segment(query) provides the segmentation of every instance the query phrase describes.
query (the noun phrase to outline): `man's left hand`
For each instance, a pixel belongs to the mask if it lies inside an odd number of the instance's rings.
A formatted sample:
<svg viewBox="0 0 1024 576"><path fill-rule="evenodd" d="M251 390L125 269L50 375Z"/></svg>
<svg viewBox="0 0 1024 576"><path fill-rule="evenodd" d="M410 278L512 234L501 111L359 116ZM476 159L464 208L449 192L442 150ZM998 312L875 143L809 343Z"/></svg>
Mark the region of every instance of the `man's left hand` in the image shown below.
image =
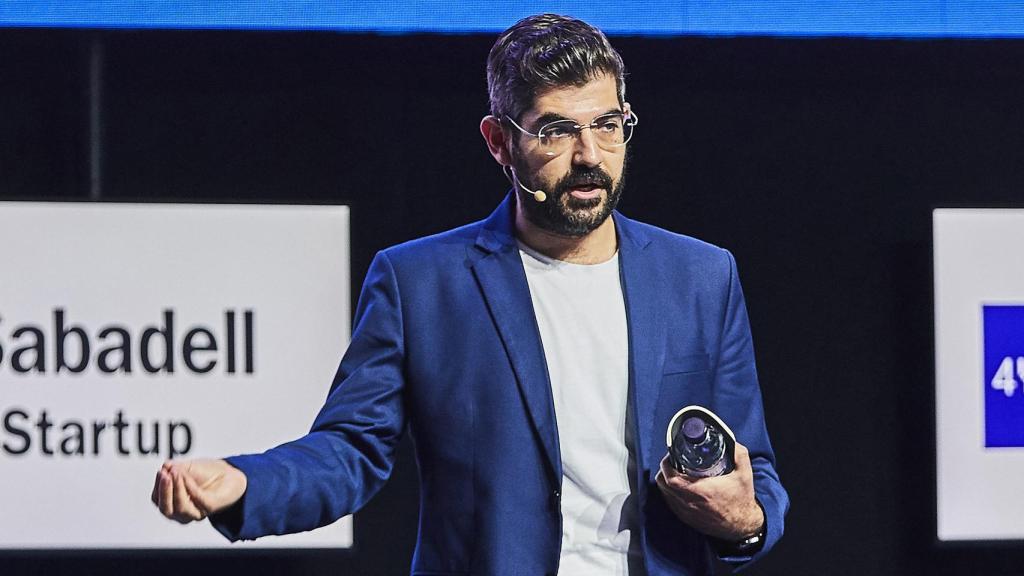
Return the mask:
<svg viewBox="0 0 1024 576"><path fill-rule="evenodd" d="M764 523L764 514L755 499L752 469L747 448L737 443L735 453L735 470L727 475L705 478L692 478L675 470L672 466L668 456L663 459L656 480L668 506L680 520L707 535L729 542L734 542L755 534Z"/></svg>

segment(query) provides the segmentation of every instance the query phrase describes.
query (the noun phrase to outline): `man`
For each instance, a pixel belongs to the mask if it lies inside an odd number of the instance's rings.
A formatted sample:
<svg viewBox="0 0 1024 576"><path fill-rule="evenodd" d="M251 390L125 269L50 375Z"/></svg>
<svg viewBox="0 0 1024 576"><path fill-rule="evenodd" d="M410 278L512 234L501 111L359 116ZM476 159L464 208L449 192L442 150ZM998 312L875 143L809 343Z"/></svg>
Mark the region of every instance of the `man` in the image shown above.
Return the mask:
<svg viewBox="0 0 1024 576"><path fill-rule="evenodd" d="M371 265L360 299L353 336L325 404L307 436L263 453L213 461L169 462L158 472L152 498L166 516L185 522L206 517L230 540L313 529L361 507L388 478L396 445L407 423L414 437L422 484L419 540L413 564L413 574L636 575L709 574L713 554L741 564L763 555L781 536L788 498L778 479L764 423L747 318L732 256L722 249L632 221L613 210L623 190L627 146L637 117L625 100L623 62L601 32L578 20L543 14L520 21L500 36L487 61L491 111L479 126L489 150L513 183L513 191L487 220L381 251ZM666 460L665 430L674 411L690 403L711 407L737 434L736 471L716 478L692 479L675 471Z"/></svg>

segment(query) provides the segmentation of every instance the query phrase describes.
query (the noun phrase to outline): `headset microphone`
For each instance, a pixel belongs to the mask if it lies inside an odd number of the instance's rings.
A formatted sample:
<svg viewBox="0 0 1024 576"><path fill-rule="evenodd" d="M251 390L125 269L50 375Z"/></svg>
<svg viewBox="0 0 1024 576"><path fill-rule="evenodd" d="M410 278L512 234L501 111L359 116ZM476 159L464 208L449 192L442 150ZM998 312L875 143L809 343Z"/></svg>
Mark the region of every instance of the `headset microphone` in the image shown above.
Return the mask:
<svg viewBox="0 0 1024 576"><path fill-rule="evenodd" d="M521 188L528 193L532 195L536 202L544 202L547 197L546 193L542 190L538 190L534 191L527 188L518 180L513 169L509 166L502 166L503 171L509 180Z"/></svg>

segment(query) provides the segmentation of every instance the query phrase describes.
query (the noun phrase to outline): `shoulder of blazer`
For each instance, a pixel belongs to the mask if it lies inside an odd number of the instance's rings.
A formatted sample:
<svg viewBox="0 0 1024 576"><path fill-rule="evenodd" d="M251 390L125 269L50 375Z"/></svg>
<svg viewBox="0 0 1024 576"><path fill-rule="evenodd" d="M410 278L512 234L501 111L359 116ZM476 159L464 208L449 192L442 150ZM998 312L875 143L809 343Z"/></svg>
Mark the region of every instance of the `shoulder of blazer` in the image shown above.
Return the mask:
<svg viewBox="0 0 1024 576"><path fill-rule="evenodd" d="M733 257L726 249L690 236L669 231L659 227L633 220L615 212L616 223L618 232L623 240L632 242L634 248L645 258L656 259L670 274L674 271L699 274L703 276L723 276L727 279L731 274Z"/></svg>

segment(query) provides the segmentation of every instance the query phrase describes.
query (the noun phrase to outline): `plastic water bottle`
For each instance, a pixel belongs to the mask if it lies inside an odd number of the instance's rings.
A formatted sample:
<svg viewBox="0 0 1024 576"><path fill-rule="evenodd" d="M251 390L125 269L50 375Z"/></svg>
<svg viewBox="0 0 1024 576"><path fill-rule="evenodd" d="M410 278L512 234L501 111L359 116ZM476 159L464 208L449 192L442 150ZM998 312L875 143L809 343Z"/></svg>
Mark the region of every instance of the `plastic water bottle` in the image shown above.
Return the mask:
<svg viewBox="0 0 1024 576"><path fill-rule="evenodd" d="M675 469L691 477L702 478L723 475L731 472L734 468L735 438L731 430L711 411L699 406L689 406L677 412L670 423L667 438L670 459Z"/></svg>

